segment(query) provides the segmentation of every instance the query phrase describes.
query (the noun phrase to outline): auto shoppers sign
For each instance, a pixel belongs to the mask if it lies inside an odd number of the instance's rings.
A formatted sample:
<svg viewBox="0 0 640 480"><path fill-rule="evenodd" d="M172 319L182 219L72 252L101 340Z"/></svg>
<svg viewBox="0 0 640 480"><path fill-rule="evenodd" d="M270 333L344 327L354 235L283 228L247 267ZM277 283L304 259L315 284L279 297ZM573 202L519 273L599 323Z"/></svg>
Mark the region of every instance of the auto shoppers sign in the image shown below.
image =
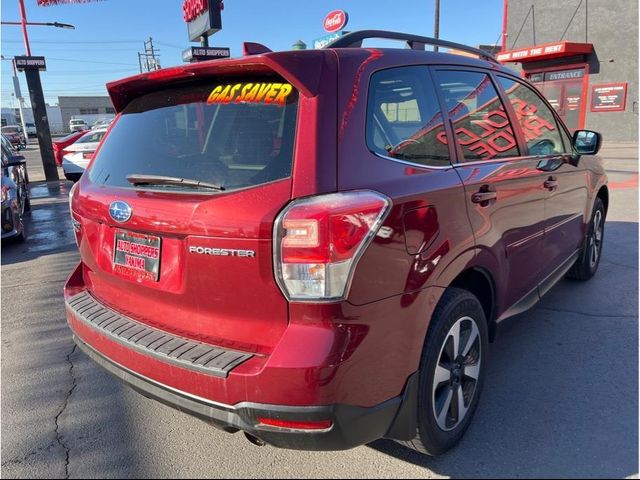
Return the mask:
<svg viewBox="0 0 640 480"><path fill-rule="evenodd" d="M325 18L323 24L324 28L327 32L332 33L336 32L345 28L348 21L348 14L343 10L334 10L329 13Z"/></svg>
<svg viewBox="0 0 640 480"><path fill-rule="evenodd" d="M41 56L15 56L14 59L15 65L17 70L22 71L26 69L39 70L46 70L46 64L45 57Z"/></svg>

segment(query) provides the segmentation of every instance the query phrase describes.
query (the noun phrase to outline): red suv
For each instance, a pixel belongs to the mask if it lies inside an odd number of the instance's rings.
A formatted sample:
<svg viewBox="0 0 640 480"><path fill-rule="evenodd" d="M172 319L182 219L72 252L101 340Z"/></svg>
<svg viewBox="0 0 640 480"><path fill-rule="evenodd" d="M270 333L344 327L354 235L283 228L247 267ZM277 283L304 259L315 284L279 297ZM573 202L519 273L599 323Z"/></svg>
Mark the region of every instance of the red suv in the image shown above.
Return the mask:
<svg viewBox="0 0 640 480"><path fill-rule="evenodd" d="M365 31L346 34L324 50L273 52L258 44L246 44L243 58L198 63L146 73L108 84L108 91L119 114L71 196L71 213L81 260L65 285L67 318L77 344L98 363L145 395L201 418L229 432L244 431L251 441L289 448L319 450L351 448L385 436L434 455L451 448L465 432L477 406L485 372L488 344L500 322L531 307L563 276L588 280L599 265L608 200L607 179L597 156L601 135L583 130L570 134L548 102L528 83L482 51L448 42L392 32ZM405 40L410 49L361 48L362 40L369 37ZM425 51L427 43L475 53L479 58Z"/></svg>

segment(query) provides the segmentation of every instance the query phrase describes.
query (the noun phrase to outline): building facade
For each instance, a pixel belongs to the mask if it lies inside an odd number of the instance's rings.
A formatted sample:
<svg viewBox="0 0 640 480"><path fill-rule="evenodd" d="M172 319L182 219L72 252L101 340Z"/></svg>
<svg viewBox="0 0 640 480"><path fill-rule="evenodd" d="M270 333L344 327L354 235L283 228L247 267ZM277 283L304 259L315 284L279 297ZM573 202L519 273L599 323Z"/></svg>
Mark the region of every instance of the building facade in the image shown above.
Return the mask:
<svg viewBox="0 0 640 480"><path fill-rule="evenodd" d="M65 131L69 131L69 123L72 118L77 119L84 119L89 126L99 120L107 118L113 118L115 115L115 110L108 96L62 96L57 98Z"/></svg>
<svg viewBox="0 0 640 480"><path fill-rule="evenodd" d="M602 132L605 141L638 141L638 0L506 0L507 26L506 49L497 55L500 61L518 70L542 91L572 131L584 128Z"/></svg>

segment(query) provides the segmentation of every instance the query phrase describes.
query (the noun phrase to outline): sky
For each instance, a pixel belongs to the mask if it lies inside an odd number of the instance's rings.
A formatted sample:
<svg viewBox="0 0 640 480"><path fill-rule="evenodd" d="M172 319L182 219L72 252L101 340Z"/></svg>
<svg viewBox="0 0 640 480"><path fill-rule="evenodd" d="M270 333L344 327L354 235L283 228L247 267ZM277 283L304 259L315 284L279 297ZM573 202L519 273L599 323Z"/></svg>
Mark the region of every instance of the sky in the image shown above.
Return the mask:
<svg viewBox="0 0 640 480"><path fill-rule="evenodd" d="M187 29L182 17L182 0L105 0L89 3L39 7L36 0L25 0L28 22L60 22L75 25L75 30L36 26L28 27L32 55L46 56L47 72L41 72L45 100L52 105L57 104L57 97L69 95L106 95L105 82L139 73L137 52L144 51L144 41L151 37L164 68L182 63L181 52L189 46ZM309 1L281 0L268 2L257 0L225 0L222 15L223 28L209 39L210 46L230 47L232 56L242 55L242 41L253 41L265 44L273 50L288 50L298 38L311 46L314 39L325 35L322 22L327 13L335 9L343 9L350 15L346 30L375 29L399 31L432 37L434 21L434 0L349 0ZM495 44L499 38L502 22L502 0L441 0L440 21L440 38L475 46L479 44ZM21 27L2 25L0 49L5 60L25 53ZM1 61L1 107L19 106L11 94L13 90L11 61ZM2 0L1 15L3 21L19 21L18 0ZM29 104L25 75L18 72L22 92ZM364 44L371 47L380 44L373 41Z"/></svg>

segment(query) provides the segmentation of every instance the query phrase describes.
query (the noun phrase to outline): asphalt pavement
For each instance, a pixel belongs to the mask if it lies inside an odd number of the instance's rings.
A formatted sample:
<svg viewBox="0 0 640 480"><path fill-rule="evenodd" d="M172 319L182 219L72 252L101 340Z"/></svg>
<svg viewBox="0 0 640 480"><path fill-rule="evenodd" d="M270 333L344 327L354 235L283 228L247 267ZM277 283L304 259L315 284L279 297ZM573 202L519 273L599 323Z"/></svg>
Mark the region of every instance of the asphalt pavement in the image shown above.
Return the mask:
<svg viewBox="0 0 640 480"><path fill-rule="evenodd" d="M613 477L638 477L638 158L636 145L607 145L602 153L610 176L611 196L602 261L597 276L587 283L563 280L534 309L505 323L491 349L485 388L475 419L459 447L438 458L424 457L385 439L345 452L300 452L251 445L242 434L225 434L196 419L141 396L106 373L75 348L65 319L62 285L78 259L68 213L67 195L70 182L44 184L37 147L32 146L26 151L32 182L32 211L27 226L29 239L25 244L2 244L1 295L1 461L3 478L36 478L155 477L268 478L477 477L492 478L515 477Z"/></svg>

